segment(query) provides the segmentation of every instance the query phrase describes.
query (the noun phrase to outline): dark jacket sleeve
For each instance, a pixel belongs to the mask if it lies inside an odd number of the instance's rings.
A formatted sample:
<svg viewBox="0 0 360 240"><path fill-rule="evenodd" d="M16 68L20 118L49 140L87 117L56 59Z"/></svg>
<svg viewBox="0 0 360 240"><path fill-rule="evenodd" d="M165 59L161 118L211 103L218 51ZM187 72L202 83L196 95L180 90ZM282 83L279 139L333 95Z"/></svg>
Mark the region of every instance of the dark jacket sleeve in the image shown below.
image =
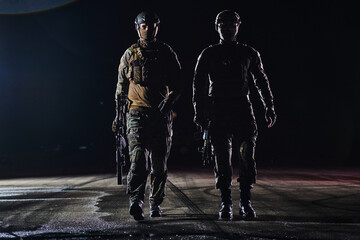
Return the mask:
<svg viewBox="0 0 360 240"><path fill-rule="evenodd" d="M206 48L199 56L197 62L194 73L193 82L193 95L192 100L194 108L194 112L195 116L194 120L199 119L197 120L202 119L201 120L205 119L205 102L207 98L208 82L208 73L206 59Z"/></svg>
<svg viewBox="0 0 360 240"><path fill-rule="evenodd" d="M181 65L178 59L177 55L170 46L166 45L167 46L169 55L168 54L167 72L167 76L169 80L168 85L169 90L169 94L167 97L170 102L174 103L180 96L182 92L184 86L183 85L182 73L181 69Z"/></svg>
<svg viewBox="0 0 360 240"><path fill-rule="evenodd" d="M274 107L273 100L273 96L267 76L264 70L260 55L256 50L252 49L253 51L252 55L253 55L250 67L250 71L252 75L254 82L254 84L257 89L264 106L265 110L267 108L272 108Z"/></svg>

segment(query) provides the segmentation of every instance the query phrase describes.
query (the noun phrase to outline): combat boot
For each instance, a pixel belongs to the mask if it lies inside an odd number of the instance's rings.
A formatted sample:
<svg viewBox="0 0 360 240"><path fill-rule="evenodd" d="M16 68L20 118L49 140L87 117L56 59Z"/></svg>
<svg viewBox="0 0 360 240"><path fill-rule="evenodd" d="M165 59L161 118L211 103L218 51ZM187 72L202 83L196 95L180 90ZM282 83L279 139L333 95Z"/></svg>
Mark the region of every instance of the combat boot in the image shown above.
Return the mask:
<svg viewBox="0 0 360 240"><path fill-rule="evenodd" d="M219 212L219 220L232 220L233 216L233 208L231 194L231 189L220 189L221 201L221 208Z"/></svg>
<svg viewBox="0 0 360 240"><path fill-rule="evenodd" d="M150 208L150 217L161 217L162 215L162 210L161 210L159 205L152 205L151 203Z"/></svg>
<svg viewBox="0 0 360 240"><path fill-rule="evenodd" d="M141 201L132 202L130 205L130 210L129 208L130 215L132 215L136 221L144 220L143 205L143 201L139 200Z"/></svg>
<svg viewBox="0 0 360 240"><path fill-rule="evenodd" d="M251 193L252 185L244 187L240 187L240 193L239 212L240 216L247 219L256 218L256 213L251 204Z"/></svg>
<svg viewBox="0 0 360 240"><path fill-rule="evenodd" d="M226 203L222 202L221 204L221 208L219 212L219 220L232 220L233 216L233 205L230 203Z"/></svg>

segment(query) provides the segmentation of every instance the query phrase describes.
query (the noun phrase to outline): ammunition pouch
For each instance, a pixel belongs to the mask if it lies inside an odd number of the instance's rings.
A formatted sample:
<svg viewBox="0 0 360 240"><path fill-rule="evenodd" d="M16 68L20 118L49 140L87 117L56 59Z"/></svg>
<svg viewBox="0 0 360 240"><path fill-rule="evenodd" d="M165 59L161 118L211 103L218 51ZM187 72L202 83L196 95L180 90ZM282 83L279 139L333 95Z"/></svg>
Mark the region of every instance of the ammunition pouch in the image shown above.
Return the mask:
<svg viewBox="0 0 360 240"><path fill-rule="evenodd" d="M128 78L135 83L146 87L149 83L154 84L161 83L165 77L164 70L160 67L165 65L161 63L162 59L161 53L158 49L152 50L142 50L138 47L133 48L133 53L130 59L129 64Z"/></svg>

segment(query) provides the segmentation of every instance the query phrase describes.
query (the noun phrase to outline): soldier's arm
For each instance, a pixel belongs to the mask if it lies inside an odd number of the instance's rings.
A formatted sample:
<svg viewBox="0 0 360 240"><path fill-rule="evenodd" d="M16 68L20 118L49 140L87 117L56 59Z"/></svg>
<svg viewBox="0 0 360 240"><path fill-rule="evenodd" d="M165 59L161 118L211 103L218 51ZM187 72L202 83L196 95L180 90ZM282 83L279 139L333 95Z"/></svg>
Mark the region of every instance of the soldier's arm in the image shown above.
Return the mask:
<svg viewBox="0 0 360 240"><path fill-rule="evenodd" d="M199 55L196 65L194 73L193 82L193 95L192 100L194 108L194 122L201 126L205 124L205 100L207 96L208 82L208 75L205 50Z"/></svg>
<svg viewBox="0 0 360 240"><path fill-rule="evenodd" d="M256 87L260 96L260 97L265 109L274 109L273 96L267 76L264 70L262 62L260 55L256 50L252 49L253 51L253 55L250 67L250 70L253 77L255 87Z"/></svg>
<svg viewBox="0 0 360 240"><path fill-rule="evenodd" d="M166 46L169 48L168 69L168 77L170 80L168 84L169 90L168 101L172 104L174 104L176 100L177 101L181 94L183 89L183 81L182 76L181 65L176 54L171 48L170 46Z"/></svg>
<svg viewBox="0 0 360 240"><path fill-rule="evenodd" d="M116 114L118 114L119 104L123 105L126 104L128 94L129 84L129 80L127 74L128 74L129 66L129 62L131 55L131 50L127 49L121 58L118 70L118 78L116 90L115 94L116 110Z"/></svg>
<svg viewBox="0 0 360 240"><path fill-rule="evenodd" d="M250 70L254 80L254 83L257 89L264 106L265 110L265 119L268 125L268 128L272 127L275 123L277 118L274 107L273 96L267 76L265 73L261 59L260 55L255 49L253 53L254 53L252 61L250 66Z"/></svg>

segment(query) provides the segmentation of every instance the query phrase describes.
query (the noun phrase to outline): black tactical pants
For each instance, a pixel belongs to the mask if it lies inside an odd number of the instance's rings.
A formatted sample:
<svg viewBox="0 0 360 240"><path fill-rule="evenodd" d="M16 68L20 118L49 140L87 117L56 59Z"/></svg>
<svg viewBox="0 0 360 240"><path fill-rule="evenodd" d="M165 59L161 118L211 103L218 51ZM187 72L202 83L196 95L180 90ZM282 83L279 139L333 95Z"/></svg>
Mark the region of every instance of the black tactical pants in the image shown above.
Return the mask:
<svg viewBox="0 0 360 240"><path fill-rule="evenodd" d="M241 186L249 186L256 182L256 173L255 152L257 133L257 127L251 104L245 103L237 112L224 110L215 112L212 122L212 126L210 130L211 134L211 140L214 147L215 157L215 166L214 170L216 181L216 188L221 190L230 189L232 178L233 173L232 160L239 162L239 175L238 180Z"/></svg>
<svg viewBox="0 0 360 240"><path fill-rule="evenodd" d="M131 163L127 178L128 181L127 192L130 196L130 203L135 202L144 201L147 178L150 171L151 180L150 185L150 203L154 205L160 205L162 202L165 195L165 185L167 177L167 160L170 153L172 134L172 119L170 113L166 116L161 115L159 112L153 112L149 110L144 110L140 111L130 110L127 116L127 135L129 146L130 163Z"/></svg>
<svg viewBox="0 0 360 240"><path fill-rule="evenodd" d="M212 141L214 147L215 155L215 166L214 171L216 179L216 188L221 189L226 189L230 188L231 184L232 177L233 171L232 164L232 160L239 162L239 175L238 182L244 185L250 185L256 181L256 165L254 157L255 152L256 140L256 135L255 131L252 136L247 134L241 134L241 131L227 132L219 131L215 131L217 132L211 135Z"/></svg>

